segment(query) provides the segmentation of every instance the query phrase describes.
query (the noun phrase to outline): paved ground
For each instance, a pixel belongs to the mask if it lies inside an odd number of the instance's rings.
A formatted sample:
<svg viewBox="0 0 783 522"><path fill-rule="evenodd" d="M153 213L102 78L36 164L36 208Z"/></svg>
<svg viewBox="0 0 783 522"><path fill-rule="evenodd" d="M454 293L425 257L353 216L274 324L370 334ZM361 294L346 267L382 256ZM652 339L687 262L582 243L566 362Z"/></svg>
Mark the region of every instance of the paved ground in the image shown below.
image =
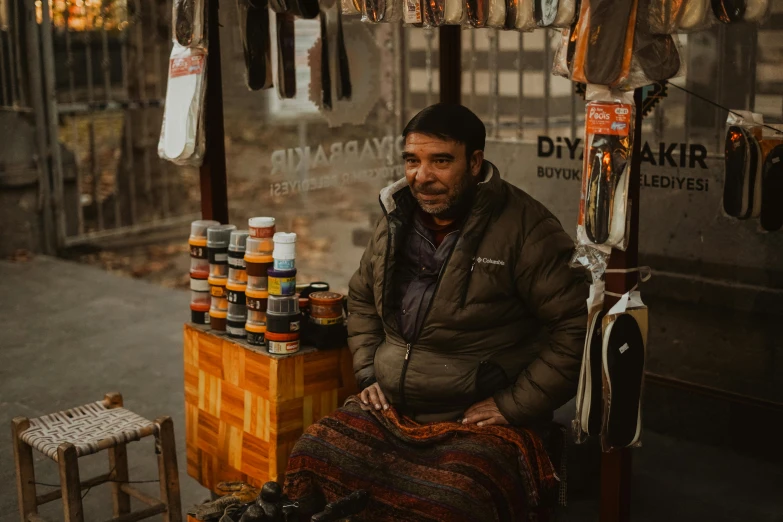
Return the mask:
<svg viewBox="0 0 783 522"><path fill-rule="evenodd" d="M185 474L181 342L182 322L188 319L187 293L113 275L93 267L45 258L23 263L0 262L0 297L5 327L0 344L0 421L5 427L16 415L35 416L102 398L105 391L118 390L124 394L127 407L149 418L164 414L172 416L176 424L183 502L186 506L205 497L205 491ZM635 453L634 500L634 521L783 522L782 469L770 464L741 457L724 450L679 441L649 432L645 434L645 446ZM597 498L594 468L589 462L598 455L592 448L577 447L570 460L572 504L563 514L563 521L597 521ZM0 437L0 522L17 521L13 460L8 435ZM129 445L132 480L154 479L157 473L151 441ZM110 517L111 501L106 487L89 492L84 501L90 521ZM81 460L83 477L104 472L109 467L104 455ZM57 483L57 476L54 464L39 458L36 462L38 482ZM53 520L62 519L55 502L41 512ZM156 484L141 485L150 493L156 492Z"/></svg>

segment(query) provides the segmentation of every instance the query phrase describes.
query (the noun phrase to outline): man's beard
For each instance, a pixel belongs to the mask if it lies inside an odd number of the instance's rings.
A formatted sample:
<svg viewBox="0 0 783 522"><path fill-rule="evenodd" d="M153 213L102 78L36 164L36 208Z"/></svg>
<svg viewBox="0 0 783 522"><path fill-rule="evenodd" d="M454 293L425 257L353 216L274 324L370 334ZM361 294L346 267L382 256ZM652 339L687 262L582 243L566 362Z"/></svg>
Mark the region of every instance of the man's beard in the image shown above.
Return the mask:
<svg viewBox="0 0 783 522"><path fill-rule="evenodd" d="M425 186L418 186L414 187L413 192L421 209L428 214L440 219L451 219L456 218L466 211L468 206L472 201L475 190L475 186L472 182L472 177L470 171L466 171L461 180L452 193L444 203L436 204L431 204L423 202L419 196L421 194L430 195L441 194L444 192L434 191L430 191L429 187Z"/></svg>

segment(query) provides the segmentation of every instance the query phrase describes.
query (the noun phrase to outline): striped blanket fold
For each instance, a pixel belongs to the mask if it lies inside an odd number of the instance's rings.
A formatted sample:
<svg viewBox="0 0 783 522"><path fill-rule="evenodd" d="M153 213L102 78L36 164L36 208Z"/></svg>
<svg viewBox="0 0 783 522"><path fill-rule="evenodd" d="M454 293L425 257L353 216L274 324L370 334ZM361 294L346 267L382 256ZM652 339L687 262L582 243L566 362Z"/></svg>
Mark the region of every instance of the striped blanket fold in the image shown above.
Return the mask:
<svg viewBox="0 0 783 522"><path fill-rule="evenodd" d="M399 521L423 522L444 521L517 521L547 520L548 510L541 506L541 499L550 497L557 482L557 477L540 437L530 429L499 426L480 427L449 422L422 425L400 415L392 408L385 411L364 410L358 397L353 396L334 413L309 427L294 447L288 463L284 491L293 501L320 492L331 502L359 489L369 490L370 502L361 519L372 522Z"/></svg>

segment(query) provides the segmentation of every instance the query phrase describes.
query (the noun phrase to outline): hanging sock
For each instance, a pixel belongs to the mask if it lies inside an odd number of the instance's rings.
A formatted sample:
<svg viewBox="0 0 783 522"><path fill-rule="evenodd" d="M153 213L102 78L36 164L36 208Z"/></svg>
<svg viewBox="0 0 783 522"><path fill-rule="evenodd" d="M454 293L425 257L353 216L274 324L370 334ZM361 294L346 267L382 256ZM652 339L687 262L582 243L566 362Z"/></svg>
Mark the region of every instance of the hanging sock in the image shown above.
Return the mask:
<svg viewBox="0 0 783 522"><path fill-rule="evenodd" d="M294 98L296 94L296 74L295 51L295 39L294 16L288 13L276 13L277 42L278 54L278 65L277 69L278 77L277 81L278 93L281 98L286 99Z"/></svg>
<svg viewBox="0 0 783 522"><path fill-rule="evenodd" d="M762 199L760 222L763 229L771 232L780 230L783 226L783 145L778 145L768 153L763 168Z"/></svg>
<svg viewBox="0 0 783 522"><path fill-rule="evenodd" d="M723 23L727 24L740 22L744 19L746 8L746 0L711 0L712 10L716 17Z"/></svg>

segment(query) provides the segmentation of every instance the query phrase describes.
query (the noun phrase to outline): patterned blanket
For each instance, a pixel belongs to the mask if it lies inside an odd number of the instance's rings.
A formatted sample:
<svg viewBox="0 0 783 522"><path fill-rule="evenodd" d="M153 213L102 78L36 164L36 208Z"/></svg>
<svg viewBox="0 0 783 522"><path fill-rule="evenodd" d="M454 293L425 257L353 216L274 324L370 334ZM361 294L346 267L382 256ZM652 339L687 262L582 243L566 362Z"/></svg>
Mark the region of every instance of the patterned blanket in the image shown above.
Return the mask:
<svg viewBox="0 0 783 522"><path fill-rule="evenodd" d="M393 408L385 411L365 411L358 397L350 397L342 408L308 428L295 446L289 460L284 489L289 498L298 499L322 492L329 502L361 488L370 492L370 502L361 519L373 522L398 521L422 522L427 521L517 521L547 520L549 511L542 507L542 498L550 498L558 479L539 436L529 429L497 426L480 427L449 422L420 425L408 418L400 417Z"/></svg>

